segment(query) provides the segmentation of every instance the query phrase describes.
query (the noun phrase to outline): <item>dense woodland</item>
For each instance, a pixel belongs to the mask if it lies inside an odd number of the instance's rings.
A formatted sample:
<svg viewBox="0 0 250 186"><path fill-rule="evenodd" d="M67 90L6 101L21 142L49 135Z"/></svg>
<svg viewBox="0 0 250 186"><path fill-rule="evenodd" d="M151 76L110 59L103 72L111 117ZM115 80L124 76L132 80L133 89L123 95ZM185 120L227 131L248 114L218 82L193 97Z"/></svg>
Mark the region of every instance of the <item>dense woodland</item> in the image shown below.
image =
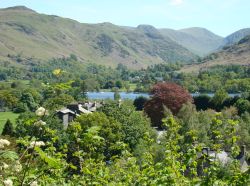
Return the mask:
<svg viewBox="0 0 250 186"><path fill-rule="evenodd" d="M48 61L38 61L31 58L29 59L18 56L10 56L19 63L14 65L9 62L1 62L0 75L0 81L31 80L38 80L42 83L68 82L76 79L83 80L86 86L86 91L98 91L101 89L123 88L127 91L148 92L153 84L159 81L170 81L181 85L187 89L192 93L196 92L205 93L212 93L221 88L230 93L237 93L248 92L250 89L249 75L250 77L250 67L238 65L216 66L202 70L196 73L187 73L181 72L182 64L180 63L161 64L150 66L146 69L136 70L131 70L122 64L118 64L116 69L92 63L88 65L77 60L77 56L71 53L70 57L66 58L53 59ZM51 73L56 69L63 71L55 79L55 74ZM131 83L135 84L136 88L129 86Z"/></svg>
<svg viewBox="0 0 250 186"><path fill-rule="evenodd" d="M249 169L242 169L237 158L242 152L244 146L249 153L250 144L250 67L233 65L215 67L192 74L182 73L180 63L154 65L142 70L130 70L120 63L115 69L93 64L83 64L77 61L75 54L69 57L61 59L53 59L47 62L33 62L17 57L18 65L13 66L8 62L3 63L0 69L0 113L11 112L20 114L16 122L8 121L4 124L0 141L0 183L6 185L78 185L248 185L250 180ZM55 111L71 103L87 101L86 91L116 91L115 100L105 100L103 105L97 111L90 114L83 114L78 117L65 130ZM130 91L147 92L151 94L150 98L139 97L134 100L125 100L119 101L119 91ZM229 162L220 162L216 156L221 152L228 152ZM203 148L209 148L215 152L215 156L210 156L203 152ZM241 93L237 96L231 98L227 93ZM189 93L200 92L200 96L192 97ZM245 160L249 163L249 154L245 153ZM204 93L215 93L212 98Z"/></svg>

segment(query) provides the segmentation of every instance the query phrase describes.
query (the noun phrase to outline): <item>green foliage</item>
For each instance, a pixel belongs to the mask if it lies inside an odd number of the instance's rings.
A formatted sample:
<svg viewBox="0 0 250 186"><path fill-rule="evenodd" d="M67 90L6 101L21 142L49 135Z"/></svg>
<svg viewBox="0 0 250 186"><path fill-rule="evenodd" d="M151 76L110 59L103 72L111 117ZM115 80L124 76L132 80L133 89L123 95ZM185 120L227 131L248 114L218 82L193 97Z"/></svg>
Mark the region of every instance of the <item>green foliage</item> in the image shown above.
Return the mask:
<svg viewBox="0 0 250 186"><path fill-rule="evenodd" d="M115 83L115 86L120 89L123 87L122 82L119 80L118 79Z"/></svg>
<svg viewBox="0 0 250 186"><path fill-rule="evenodd" d="M210 107L211 104L210 103L211 98L207 95L198 95L200 96L196 96L192 99L194 99L194 104L196 105L196 109L199 110L205 110Z"/></svg>
<svg viewBox="0 0 250 186"><path fill-rule="evenodd" d="M22 112L17 121L15 137L8 138L11 144L0 147L0 185L7 179L11 179L15 185L31 185L37 181L39 185L194 185L246 185L250 182L249 171L241 172L238 160L234 159L239 155L239 145L246 145L246 150L250 149L250 121L248 105L249 97L246 93L239 98L228 98L227 92L245 91L249 89L249 67L232 66L215 68L199 72L199 76L175 72L183 66L179 64L159 64L139 71L130 71L126 66L119 64L116 69L107 68L99 65L78 63L77 56L71 55L67 58L49 60L48 63L36 63L28 70L10 67L6 63L4 68L0 70L0 79L2 72L10 74L7 78L18 79L22 77L27 79L35 78L31 81L9 82L0 82L0 104L2 109ZM95 113L78 115L65 131L61 122L54 111L74 101L82 101L86 99L86 91L98 90L102 88L124 87L132 85L141 91L149 90L151 85L162 80L171 80L184 86L193 91L202 91L206 92L218 90L213 98L202 96L195 98L196 109L192 103L181 104L180 108L176 109L175 116L158 100L151 105L154 110L156 103L160 103L163 115L159 118L156 111L155 117L159 120L163 119L164 131L158 131L159 137L151 126L151 122L141 111L137 111L133 105L132 101L125 100L121 102L105 100L104 105ZM101 51L106 55L116 48L115 43L107 38L97 38L97 42L102 46L110 45L111 49ZM219 161L216 155L223 151L230 152L229 156L232 161L225 165ZM33 112L40 105L45 105L50 113L37 116ZM208 156L202 152L202 147L209 147L215 152L215 156ZM144 33L150 38L158 36L150 29ZM139 98L135 100L134 105L142 107L144 99ZM0 120L5 122L8 117L4 111L0 115ZM173 93L168 100L176 100L177 94ZM26 60L20 54L18 57L20 64ZM166 58L166 54L159 51L161 56ZM222 113L217 113L207 108L214 109ZM202 166L202 175L197 171ZM233 107L222 109L234 105L238 108ZM165 96L167 91L159 96ZM241 115L236 114L238 109ZM53 76L52 71L57 72ZM176 106L176 102L170 106ZM10 132L13 127L9 127Z"/></svg>
<svg viewBox="0 0 250 186"><path fill-rule="evenodd" d="M14 132L14 128L13 125L9 119L8 119L5 124L2 132L2 135L6 135L13 136Z"/></svg>
<svg viewBox="0 0 250 186"><path fill-rule="evenodd" d="M144 107L144 105L148 99L148 98L141 96L139 97L138 97L134 100L133 105L135 106L136 110L142 111Z"/></svg>
<svg viewBox="0 0 250 186"><path fill-rule="evenodd" d="M122 131L121 124L112 118L108 117L102 113L94 113L92 114L82 115L75 120L75 122L71 123L67 130L68 135L70 136L70 140L67 142L70 148L69 151L70 153L68 158L71 163L75 161L74 165L79 167L77 169L81 168L81 160L78 153L74 155L74 153L77 149L81 153L83 160L87 158L103 159L110 160L114 156L118 156L124 148L122 145L123 135ZM73 157L70 156L71 152L73 155Z"/></svg>
<svg viewBox="0 0 250 186"><path fill-rule="evenodd" d="M118 90L116 89L114 93L114 100L118 101L119 99L120 101L121 97Z"/></svg>
<svg viewBox="0 0 250 186"><path fill-rule="evenodd" d="M44 106L50 110L54 110L59 109L62 107L71 103L74 102L74 98L71 96L67 94L61 94L58 96L47 99L45 103L44 102Z"/></svg>
<svg viewBox="0 0 250 186"><path fill-rule="evenodd" d="M34 98L31 93L27 92L23 92L21 96L20 102L21 101L24 105L28 105L27 106L30 111L35 111L35 109L36 109L38 105L35 101Z"/></svg>
<svg viewBox="0 0 250 186"><path fill-rule="evenodd" d="M143 136L135 143L138 145L133 155L125 143L127 131L133 137L139 133L143 125L145 126L150 124L140 122L144 116L139 112L135 111L131 103L124 103L119 106L114 101L104 106L103 111L79 116L75 121L70 124L68 129L64 132L59 129L52 129L55 119L49 120L48 116L36 116L32 113L28 115L22 114L19 119L19 124L27 128L22 133L19 129L19 140L13 139L9 142L5 140L0 139L1 144L0 149L1 170L0 175L5 178L0 180L1 185L8 179L18 185L30 185L31 183L45 185L75 185L79 184L86 185L201 185L247 185L249 182L249 172L242 173L239 168L238 161L233 159L240 152L237 144L238 136L237 138L238 121L224 118L222 114L218 114L211 119L209 136L210 142L209 146L218 153L225 148L230 149L231 153L232 162L225 167L214 157L207 157L204 153L200 158L202 144L198 142L197 130L193 129L189 130L170 114L162 120L166 130L158 143L150 136L150 130L143 130ZM197 117L197 112L192 105L188 104L183 107L179 113L183 121L190 117L190 113ZM163 151L162 159L155 160L157 154L155 152L157 144ZM197 169L201 163L207 163L209 162L208 166L203 169L204 174L198 175ZM18 146L14 147L16 141ZM107 115L103 114L107 111ZM125 131L124 127L128 127ZM186 131L182 135L182 131Z"/></svg>
<svg viewBox="0 0 250 186"><path fill-rule="evenodd" d="M119 107L119 104L115 102L111 102L104 105L104 106L100 108L100 111L104 113L108 116L112 117L117 121L121 123L124 136L124 142L129 145L130 149L134 149L135 147L139 142L139 141L143 139L146 132L149 132L150 136L154 137L154 132L150 126L150 124L149 119L145 117L143 113L135 111L135 109L131 103L129 102L123 102Z"/></svg>
<svg viewBox="0 0 250 186"><path fill-rule="evenodd" d="M228 97L228 93L224 90L222 89L220 89L216 91L215 94L211 100L211 102L218 111L222 109L221 106L223 106L223 104Z"/></svg>
<svg viewBox="0 0 250 186"><path fill-rule="evenodd" d="M13 93L7 90L0 90L0 108L2 109L6 107L11 108L9 109L13 109L17 104L18 100L16 96L14 95L13 94Z"/></svg>
<svg viewBox="0 0 250 186"><path fill-rule="evenodd" d="M250 101L246 100L247 99L240 98L235 104L235 105L238 110L239 114L244 114L242 113L246 112L250 113Z"/></svg>

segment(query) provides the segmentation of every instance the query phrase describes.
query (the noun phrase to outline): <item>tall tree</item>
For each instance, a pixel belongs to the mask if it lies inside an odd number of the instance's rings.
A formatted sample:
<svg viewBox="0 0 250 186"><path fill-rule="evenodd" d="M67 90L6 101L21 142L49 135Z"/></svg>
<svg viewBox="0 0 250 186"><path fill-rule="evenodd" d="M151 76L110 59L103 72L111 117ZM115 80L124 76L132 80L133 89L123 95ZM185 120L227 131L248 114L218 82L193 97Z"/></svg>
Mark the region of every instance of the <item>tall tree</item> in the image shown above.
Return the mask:
<svg viewBox="0 0 250 186"><path fill-rule="evenodd" d="M187 90L178 85L174 83L166 82L168 83L158 83L154 85L151 91L152 96L151 99L146 102L144 106L144 109L147 114L151 119L153 125L161 128L162 120L164 116L164 106L171 110L172 114L177 114L178 112L181 108L183 104L189 102L193 102L192 96L189 94Z"/></svg>

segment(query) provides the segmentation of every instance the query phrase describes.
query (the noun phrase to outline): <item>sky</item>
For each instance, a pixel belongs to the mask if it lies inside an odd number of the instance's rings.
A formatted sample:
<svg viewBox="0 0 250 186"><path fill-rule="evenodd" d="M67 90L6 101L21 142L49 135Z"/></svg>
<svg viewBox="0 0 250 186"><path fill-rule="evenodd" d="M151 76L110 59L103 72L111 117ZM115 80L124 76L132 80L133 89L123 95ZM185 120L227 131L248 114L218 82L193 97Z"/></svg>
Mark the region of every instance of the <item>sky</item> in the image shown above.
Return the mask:
<svg viewBox="0 0 250 186"><path fill-rule="evenodd" d="M141 24L146 24L151 25L157 28L164 28L179 29L191 27L204 27L216 34L224 37L240 29L250 27L250 0L0 0L0 8L4 8L12 6L23 5L40 13L59 16L73 19L83 23L95 23L110 22L117 25L126 26L131 26L135 27Z"/></svg>

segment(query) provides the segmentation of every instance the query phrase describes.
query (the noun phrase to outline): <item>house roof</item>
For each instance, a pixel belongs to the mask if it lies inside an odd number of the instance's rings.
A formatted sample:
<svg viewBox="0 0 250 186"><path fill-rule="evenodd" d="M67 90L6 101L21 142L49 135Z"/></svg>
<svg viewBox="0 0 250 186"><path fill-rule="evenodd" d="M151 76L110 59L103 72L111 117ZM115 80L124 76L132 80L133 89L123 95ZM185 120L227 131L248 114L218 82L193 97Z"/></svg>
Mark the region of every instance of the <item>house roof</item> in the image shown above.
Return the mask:
<svg viewBox="0 0 250 186"><path fill-rule="evenodd" d="M65 114L67 113L76 114L74 112L67 108L63 108L57 111L63 113Z"/></svg>
<svg viewBox="0 0 250 186"><path fill-rule="evenodd" d="M87 114L91 113L91 111L84 109L80 104L78 108L80 112Z"/></svg>
<svg viewBox="0 0 250 186"><path fill-rule="evenodd" d="M230 152L222 151L218 152L211 150L207 148L203 148L202 153L198 154L198 157L201 157L203 153L204 154L207 154L209 156L209 160L211 161L215 161L215 160L219 161L223 165L225 165L232 162L233 158L230 156L231 154ZM248 170L248 166L249 166L245 158L245 157L244 153L243 155L237 157L236 159L240 161L240 165L241 171L245 172L246 171Z"/></svg>
<svg viewBox="0 0 250 186"><path fill-rule="evenodd" d="M232 161L231 158L230 158L228 153L224 151L221 151L217 153L214 151L209 151L209 154L208 154L210 158L211 161L214 161L215 159L215 158L220 161L223 165L227 165L226 164L231 162Z"/></svg>

